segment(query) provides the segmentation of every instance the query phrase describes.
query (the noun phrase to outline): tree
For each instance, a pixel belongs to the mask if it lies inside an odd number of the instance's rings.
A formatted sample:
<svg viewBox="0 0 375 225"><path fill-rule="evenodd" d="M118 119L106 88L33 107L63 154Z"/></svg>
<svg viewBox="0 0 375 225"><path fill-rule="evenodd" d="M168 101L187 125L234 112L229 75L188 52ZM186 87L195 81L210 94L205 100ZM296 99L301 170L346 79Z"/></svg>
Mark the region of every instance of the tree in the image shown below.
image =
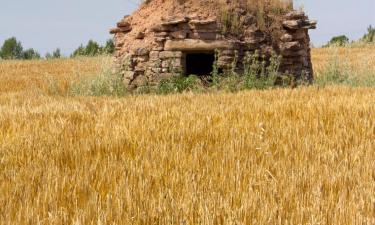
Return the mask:
<svg viewBox="0 0 375 225"><path fill-rule="evenodd" d="M115 50L115 47L113 39L109 39L109 41L108 39L103 49L103 53L108 54L113 54Z"/></svg>
<svg viewBox="0 0 375 225"><path fill-rule="evenodd" d="M4 41L4 43L0 51L0 57L3 59L22 59L23 55L23 48L21 43L16 40L15 36Z"/></svg>
<svg viewBox="0 0 375 225"><path fill-rule="evenodd" d="M85 55L88 56L95 56L100 54L101 53L101 49L100 45L96 42L92 40L89 40L88 44L86 46L85 51Z"/></svg>
<svg viewBox="0 0 375 225"><path fill-rule="evenodd" d="M61 51L58 47L52 54L52 58L57 59L57 58L61 58Z"/></svg>
<svg viewBox="0 0 375 225"><path fill-rule="evenodd" d="M363 36L362 41L363 41L367 43L375 42L375 28L374 26L373 28L371 24L367 29L367 33Z"/></svg>
<svg viewBox="0 0 375 225"><path fill-rule="evenodd" d="M325 44L325 47L334 46L344 46L348 44L349 42L349 38L347 36L343 35L339 36L336 36L331 39L327 44L326 46Z"/></svg>
<svg viewBox="0 0 375 225"><path fill-rule="evenodd" d="M85 54L85 48L82 44L72 53L71 57L84 56Z"/></svg>
<svg viewBox="0 0 375 225"><path fill-rule="evenodd" d="M47 52L45 56L46 59L52 59L53 57L51 53Z"/></svg>
<svg viewBox="0 0 375 225"><path fill-rule="evenodd" d="M36 51L34 49L30 48L31 49L28 49L24 51L23 51L22 55L22 59L28 60L35 59L39 59L41 58L40 54Z"/></svg>

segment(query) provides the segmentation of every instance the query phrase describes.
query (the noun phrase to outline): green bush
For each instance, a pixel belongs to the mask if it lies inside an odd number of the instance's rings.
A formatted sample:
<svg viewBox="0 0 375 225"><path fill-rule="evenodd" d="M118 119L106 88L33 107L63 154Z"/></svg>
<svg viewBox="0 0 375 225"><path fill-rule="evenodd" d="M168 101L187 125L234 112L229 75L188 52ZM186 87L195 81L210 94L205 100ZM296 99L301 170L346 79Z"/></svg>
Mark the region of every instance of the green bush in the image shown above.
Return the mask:
<svg viewBox="0 0 375 225"><path fill-rule="evenodd" d="M349 38L347 36L343 35L339 36L337 36L332 38L324 47L339 46L344 46L348 44L349 44Z"/></svg>
<svg viewBox="0 0 375 225"><path fill-rule="evenodd" d="M126 95L127 91L124 85L122 76L110 73L109 71L105 71L96 75L90 76L83 79L72 85L69 91L69 94L75 96L122 96Z"/></svg>
<svg viewBox="0 0 375 225"><path fill-rule="evenodd" d="M35 59L39 59L41 58L40 54L36 51L34 49L30 48L31 49L28 49L24 51L23 51L22 55L22 59L29 60Z"/></svg>
<svg viewBox="0 0 375 225"><path fill-rule="evenodd" d="M46 53L45 58L48 59L57 59L62 57L61 52L62 51L58 48L55 50L54 50L52 54L50 53Z"/></svg>
<svg viewBox="0 0 375 225"><path fill-rule="evenodd" d="M375 28L370 25L367 30L367 33L363 36L361 40L366 43L374 43L375 41Z"/></svg>
<svg viewBox="0 0 375 225"><path fill-rule="evenodd" d="M17 41L18 40L14 37L13 37L4 41L0 51L0 58L5 59L23 59L24 55L23 48L21 42Z"/></svg>
<svg viewBox="0 0 375 225"><path fill-rule="evenodd" d="M347 62L341 58L340 60L336 53L329 61L322 72L316 73L315 84L319 86L336 85L344 85L356 87L360 86L365 87L375 87L375 72L370 69L365 69L366 67L365 65L363 70L355 70L351 69Z"/></svg>
<svg viewBox="0 0 375 225"><path fill-rule="evenodd" d="M177 75L171 78L162 80L159 84L157 88L157 94L158 94L181 93L185 91L193 91L199 89L200 83L200 81L198 77L194 75L189 75L191 76L186 77L179 75Z"/></svg>
<svg viewBox="0 0 375 225"><path fill-rule="evenodd" d="M89 40L89 41L85 46L81 44L72 54L71 57L86 56L87 56L91 57L105 54L109 55L114 53L115 49L115 47L114 43L112 39L109 39L104 46L101 46L96 42L92 40Z"/></svg>

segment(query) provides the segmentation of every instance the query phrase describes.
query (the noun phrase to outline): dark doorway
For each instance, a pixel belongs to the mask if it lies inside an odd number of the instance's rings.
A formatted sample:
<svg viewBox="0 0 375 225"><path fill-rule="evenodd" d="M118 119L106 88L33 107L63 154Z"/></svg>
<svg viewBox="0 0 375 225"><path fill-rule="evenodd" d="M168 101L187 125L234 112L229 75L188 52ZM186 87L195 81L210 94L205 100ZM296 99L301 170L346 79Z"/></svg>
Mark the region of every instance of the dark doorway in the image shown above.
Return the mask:
<svg viewBox="0 0 375 225"><path fill-rule="evenodd" d="M215 60L215 56L213 51L212 53L208 52L210 53L186 53L186 65L185 69L186 71L186 75L190 75L192 74L200 76L206 76L210 75L213 69L213 65Z"/></svg>

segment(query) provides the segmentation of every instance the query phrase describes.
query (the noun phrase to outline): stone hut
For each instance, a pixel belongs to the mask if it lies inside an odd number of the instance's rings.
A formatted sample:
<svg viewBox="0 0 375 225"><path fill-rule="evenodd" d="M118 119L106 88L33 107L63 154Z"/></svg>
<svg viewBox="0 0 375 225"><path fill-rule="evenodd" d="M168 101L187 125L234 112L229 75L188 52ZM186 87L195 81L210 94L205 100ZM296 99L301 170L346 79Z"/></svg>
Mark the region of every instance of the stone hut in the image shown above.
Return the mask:
<svg viewBox="0 0 375 225"><path fill-rule="evenodd" d="M116 49L115 54L116 72L123 74L125 85L132 89L148 84L155 84L166 78L182 74L186 76L192 74L200 76L206 76L210 74L215 62L219 71L225 71L234 67L240 73L243 69L243 60L246 55L257 52L264 60L268 61L273 53L281 57L279 73L291 75L296 79L302 79L309 82L313 81L313 72L310 51L310 42L308 30L316 28L316 22L308 19L304 12L292 10L292 4L276 12L263 7L261 12L249 9L237 2L226 0L221 6L218 0L152 0L142 4L140 9L135 12L130 16L126 16L109 32L114 35Z"/></svg>

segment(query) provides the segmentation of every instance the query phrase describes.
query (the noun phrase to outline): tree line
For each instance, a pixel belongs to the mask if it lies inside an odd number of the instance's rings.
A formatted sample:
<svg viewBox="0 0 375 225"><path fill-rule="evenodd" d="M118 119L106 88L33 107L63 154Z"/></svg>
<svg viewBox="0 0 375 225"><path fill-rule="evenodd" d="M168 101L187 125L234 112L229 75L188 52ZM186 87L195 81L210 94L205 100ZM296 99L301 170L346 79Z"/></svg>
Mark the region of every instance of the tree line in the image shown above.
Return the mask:
<svg viewBox="0 0 375 225"><path fill-rule="evenodd" d="M339 46L344 46L348 45L352 43L363 43L367 44L371 43L375 43L375 26L374 28L371 24L367 29L367 31L363 36L363 37L356 41L354 41L350 42L350 39L345 35L336 36L334 37L325 45L322 47Z"/></svg>
<svg viewBox="0 0 375 225"><path fill-rule="evenodd" d="M5 40L3 44L0 49L0 59L8 60L12 60L16 59L18 60L22 60L43 59L41 58L50 59L55 59L63 57L61 53L60 47L51 52L46 53L44 57L38 52L34 48L24 49L22 43L14 37L8 38L10 39ZM96 42L90 39L86 45L81 44L76 50L74 50L70 57L87 56L95 56L108 54L112 54L115 49L114 43L112 39L110 39L102 46Z"/></svg>

